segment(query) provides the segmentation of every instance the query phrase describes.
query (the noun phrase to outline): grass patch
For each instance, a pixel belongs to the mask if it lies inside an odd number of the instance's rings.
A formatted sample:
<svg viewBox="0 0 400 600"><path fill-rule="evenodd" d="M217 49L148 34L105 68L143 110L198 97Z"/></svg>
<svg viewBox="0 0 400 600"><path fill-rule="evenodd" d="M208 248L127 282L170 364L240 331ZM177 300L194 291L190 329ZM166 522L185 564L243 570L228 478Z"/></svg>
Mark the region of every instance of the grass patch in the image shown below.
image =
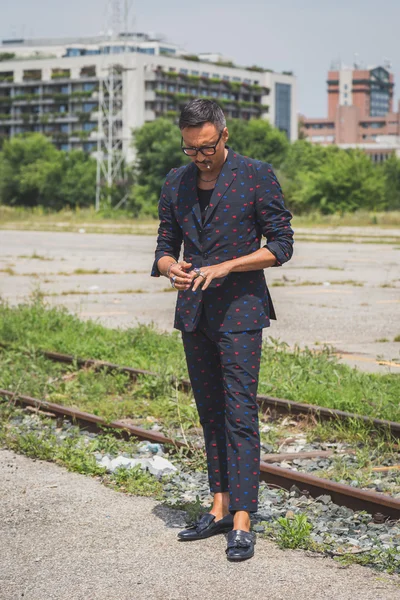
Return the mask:
<svg viewBox="0 0 400 600"><path fill-rule="evenodd" d="M293 518L283 517L278 518L277 521L279 528L276 541L281 548L295 549L298 548L307 548L309 545L312 526L309 522L307 516L303 514L293 515Z"/></svg>
<svg viewBox="0 0 400 600"><path fill-rule="evenodd" d="M43 293L43 295L47 297L52 296L57 296L80 295L93 295L116 294L142 294L147 292L141 289L127 289L123 290L112 290L92 291L84 290L86 291L80 290L71 290L58 293L56 292Z"/></svg>
<svg viewBox="0 0 400 600"><path fill-rule="evenodd" d="M400 335L397 335L394 339L393 341L396 342L400 342Z"/></svg>
<svg viewBox="0 0 400 600"><path fill-rule="evenodd" d="M122 365L158 372L161 377L140 382L139 386L144 386L147 405L142 408L150 411L156 401L161 403L157 410L167 410L172 398L177 402L175 390L170 389L168 379L171 375L188 378L180 332L162 333L151 326L142 325L126 329L111 329L91 320L83 321L68 312L65 307L48 307L40 294L34 294L29 302L13 307L4 302L0 302L0 341L12 344L15 348L31 352L30 360L21 352L17 361L18 351L12 357L3 351L0 372L0 386L37 396L61 394L60 403L72 397L81 408L84 400L89 409L90 398L97 398L92 407L106 409L106 402L100 403L102 391L94 395L97 383L101 381L106 390L107 397L115 397L114 407L122 407L117 413L120 417L125 410L124 401L128 398L132 406L139 406L138 396L131 390L127 396L122 393L122 389L113 391L111 381L117 379L113 375L108 383L106 375L85 373L88 391L84 397L75 392L73 382L49 382L45 373L62 372L67 367L54 364L39 369L41 359L34 350L38 348L71 354L78 357L99 359ZM320 405L392 420L400 422L400 378L398 374L365 373L338 362L333 349L325 345L317 352L307 348L302 349L297 346L289 350L289 345L270 336L264 345L259 380L259 393ZM29 360L35 363L36 375L29 368Z"/></svg>
<svg viewBox="0 0 400 600"><path fill-rule="evenodd" d="M106 473L106 469L97 464L94 453L100 451L118 454L124 452L134 453L136 450L134 438L128 442L114 437L111 433L101 434L94 438L87 440L80 434L78 427L71 427L68 432L69 436L62 439L54 434L55 423L53 419L36 416L36 425L32 431L32 423L29 428L22 423L12 424L11 418L18 416L22 421L24 412L5 402L0 402L0 443L11 450L29 457L53 462L65 467L70 471L100 478L102 483L115 490L137 495L150 496L160 500L163 496L163 478L159 480L146 471L142 470L139 466L132 469L121 467L111 474Z"/></svg>
<svg viewBox="0 0 400 600"><path fill-rule="evenodd" d="M6 267L8 268L0 269L0 273L5 273L11 276L17 275L16 274L16 272L10 267Z"/></svg>
<svg viewBox="0 0 400 600"><path fill-rule="evenodd" d="M371 226L388 227L396 227L400 226L400 211L377 212L373 212L362 210L358 210L352 213L325 215L318 212L313 212L306 215L298 216L294 216L293 220L294 226L301 227L329 226L338 227L346 226L353 227Z"/></svg>
<svg viewBox="0 0 400 600"><path fill-rule="evenodd" d="M45 261L51 261L55 259L53 258L47 257L40 255L35 251L30 255L20 255L16 257L19 259L35 259Z"/></svg>

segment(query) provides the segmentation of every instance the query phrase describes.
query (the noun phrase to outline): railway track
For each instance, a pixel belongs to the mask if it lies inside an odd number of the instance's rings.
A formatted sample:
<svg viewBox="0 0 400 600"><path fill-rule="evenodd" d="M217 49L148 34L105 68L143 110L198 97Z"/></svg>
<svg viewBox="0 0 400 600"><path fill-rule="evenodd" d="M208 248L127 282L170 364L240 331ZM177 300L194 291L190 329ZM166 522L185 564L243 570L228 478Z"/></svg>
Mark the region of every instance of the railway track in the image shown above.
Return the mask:
<svg viewBox="0 0 400 600"><path fill-rule="evenodd" d="M400 519L400 500L387 495L356 488L317 477L309 474L290 470L261 461L260 466L260 480L289 490L294 484L301 490L314 497L326 494L330 495L334 503L345 506L356 511L364 510L373 515L376 522L381 522L387 518L394 519ZM190 449L186 443L179 440L173 440L156 431L149 431L140 427L129 425L120 421L107 422L99 416L84 412L65 406L49 402L7 390L0 389L0 396L25 407L34 407L38 411L47 411L58 417L71 419L74 423L84 427L90 431L98 433L110 429L113 433L117 432L127 440L132 436L142 440L146 440L172 446L176 448L183 447ZM85 365L99 366L99 361L83 361ZM101 363L101 366L108 365L113 369L122 367L108 363ZM139 370L130 369L136 377ZM143 370L139 372L149 374ZM56 355L61 356L65 359L65 355ZM277 457L286 455L276 455Z"/></svg>
<svg viewBox="0 0 400 600"><path fill-rule="evenodd" d="M256 399L261 410L268 410L280 414L286 414L310 416L314 416L320 420L324 421L329 420L343 420L348 419L369 425L375 429L390 433L393 437L400 438L400 423L388 420L372 418L367 416L305 403L297 402L285 399L259 394ZM44 350L40 350L43 356L53 361L68 364L76 363L81 368L90 367L96 370L105 370L109 372L115 371L129 375L133 380L137 380L141 376L158 377L157 373L150 371L137 369L123 366L104 361L82 358L78 358L71 355L63 354ZM176 380L171 379L171 383L177 384L180 390L188 392L192 389L189 380L183 379ZM6 344L0 343L0 346L8 347Z"/></svg>

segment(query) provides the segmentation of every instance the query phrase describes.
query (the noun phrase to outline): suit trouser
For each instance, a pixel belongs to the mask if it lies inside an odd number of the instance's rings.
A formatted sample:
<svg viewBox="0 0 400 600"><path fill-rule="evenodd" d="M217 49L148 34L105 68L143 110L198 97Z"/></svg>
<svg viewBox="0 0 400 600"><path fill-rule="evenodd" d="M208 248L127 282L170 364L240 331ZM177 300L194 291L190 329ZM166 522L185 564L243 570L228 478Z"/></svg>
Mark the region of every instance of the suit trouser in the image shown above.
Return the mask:
<svg viewBox="0 0 400 600"><path fill-rule="evenodd" d="M239 510L257 512L260 466L260 440L258 420L258 406L256 401L262 342L262 329L234 333L213 331L209 327L203 312L195 332L182 332L182 337L190 379L204 435L207 458L208 475L211 492L229 492L230 498L229 510L233 512Z"/></svg>

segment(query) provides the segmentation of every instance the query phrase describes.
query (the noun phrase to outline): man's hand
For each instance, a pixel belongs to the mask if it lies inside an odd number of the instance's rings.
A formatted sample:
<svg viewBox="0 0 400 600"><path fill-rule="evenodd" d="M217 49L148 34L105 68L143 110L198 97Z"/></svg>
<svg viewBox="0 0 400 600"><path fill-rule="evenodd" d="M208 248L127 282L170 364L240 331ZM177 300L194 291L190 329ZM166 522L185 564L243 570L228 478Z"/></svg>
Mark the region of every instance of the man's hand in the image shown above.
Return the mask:
<svg viewBox="0 0 400 600"><path fill-rule="evenodd" d="M229 264L227 264L231 261L227 261L219 265L210 266L201 268L200 271L203 275L200 275L199 272L192 271L188 274L193 276L196 279L193 285L193 289L195 292L200 285L202 290L204 290L208 287L212 280L225 277L231 272L231 268Z"/></svg>
<svg viewBox="0 0 400 600"><path fill-rule="evenodd" d="M193 264L182 261L172 265L170 269L169 274L170 280L175 277L174 282L174 287L178 290L185 290L189 289L196 275L193 270L189 273L187 272Z"/></svg>

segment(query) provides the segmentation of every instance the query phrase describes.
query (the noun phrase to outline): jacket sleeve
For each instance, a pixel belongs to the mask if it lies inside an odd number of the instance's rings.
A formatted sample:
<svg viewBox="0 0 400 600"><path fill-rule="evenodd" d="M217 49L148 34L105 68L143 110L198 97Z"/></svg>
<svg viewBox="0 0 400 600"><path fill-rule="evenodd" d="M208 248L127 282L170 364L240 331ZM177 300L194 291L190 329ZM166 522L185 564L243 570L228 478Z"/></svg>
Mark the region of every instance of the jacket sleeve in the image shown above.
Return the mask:
<svg viewBox="0 0 400 600"><path fill-rule="evenodd" d="M158 260L164 256L170 256L175 258L178 262L183 238L182 231L173 213L172 206L172 201L170 189L170 178L177 170L171 170L168 174L162 188L158 206L158 211L160 224L158 230L157 244L155 252L155 258L151 272L151 276L159 278L161 274L157 266Z"/></svg>
<svg viewBox="0 0 400 600"><path fill-rule="evenodd" d="M294 232L290 222L292 215L289 210L285 207L283 193L277 178L270 164L266 163L262 163L258 175L258 184L256 198L256 208L257 220L261 228L262 234L266 237L267 242L263 247L267 248L276 257L277 261L274 266L281 266L291 258L293 253L293 246L294 242L293 237Z"/></svg>

